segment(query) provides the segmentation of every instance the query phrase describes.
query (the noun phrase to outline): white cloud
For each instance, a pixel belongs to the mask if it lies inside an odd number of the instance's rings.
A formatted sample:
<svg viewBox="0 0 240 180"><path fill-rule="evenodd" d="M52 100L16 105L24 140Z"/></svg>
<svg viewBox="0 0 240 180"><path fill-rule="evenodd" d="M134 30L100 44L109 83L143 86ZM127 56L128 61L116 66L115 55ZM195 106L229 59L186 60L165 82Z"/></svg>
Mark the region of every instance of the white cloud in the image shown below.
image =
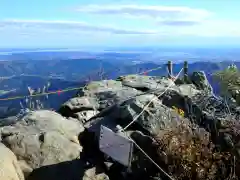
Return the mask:
<svg viewBox="0 0 240 180"><path fill-rule="evenodd" d="M154 7L148 5L144 11L143 7L135 9L139 10L128 9L129 13L128 14L125 6L117 11L115 9L115 14L122 16L124 13L136 18L141 15L140 19L124 19L124 22L120 20L115 22L115 18L109 18L108 21L104 21L105 16L102 18L98 16L95 22L115 23L115 25L109 26L101 24L92 24L80 21L43 20L13 19L0 20L0 46L13 46L13 44L20 46L23 44L40 44L45 45L51 44L55 45L62 44L70 45L74 44L77 45L82 44L82 46L99 44L114 45L131 45L129 44L142 45L146 44L149 45L156 44L173 43L171 44L189 42L208 41L220 38L233 39L240 37L240 22L217 19L209 19L203 19L208 17L206 11L206 14L200 10L198 11L188 8L166 8L161 10L160 6L155 7L155 13L154 11ZM80 10L93 13L110 14L110 6L105 6L108 11L104 11L104 7L96 6L94 8L91 6L87 6ZM148 24L150 18L158 20ZM152 7L153 12L149 12ZM142 19L142 17L147 19Z"/></svg>
<svg viewBox="0 0 240 180"><path fill-rule="evenodd" d="M86 5L88 6L84 6L76 8L76 11L94 14L109 15L119 15L127 17L142 18L150 18L163 24L168 25L191 25L195 23L197 23L207 18L212 14L208 11L203 9L196 9L187 7L183 7L161 6L157 6L135 5Z"/></svg>
<svg viewBox="0 0 240 180"><path fill-rule="evenodd" d="M36 36L41 33L52 34L57 34L60 36L69 36L67 35L76 36L90 35L93 36L103 36L110 37L107 35L126 35L130 37L135 36L142 38L148 38L161 37L188 36L205 36L209 37L236 36L240 36L240 24L239 22L223 20L211 20L205 21L201 23L195 23L195 21L189 22L191 21L162 21L162 24L167 24L171 26L165 26L156 25L154 28L144 29L146 30L136 29L122 28L100 25L102 26L88 24L88 23L76 21L37 20L30 20L13 19L9 20L0 20L0 36L7 35L9 36L18 34L20 36L28 37ZM177 28L170 25L174 25L181 24L186 24L187 26L175 29Z"/></svg>
<svg viewBox="0 0 240 180"><path fill-rule="evenodd" d="M113 5L88 5L75 8L75 11L83 13L102 15L116 16L120 23L123 21L128 21L122 17L133 18L142 22L142 26L150 23L148 22L153 22L154 25L150 28L158 32L157 35L166 36L191 36L214 37L240 37L240 23L236 21L232 21L227 19L221 19L217 17L218 14L202 9L178 6L163 6L133 5L128 5L117 4ZM101 18L98 15L97 18ZM131 22L134 24L134 21Z"/></svg>
<svg viewBox="0 0 240 180"><path fill-rule="evenodd" d="M240 37L240 22L236 21L222 20L213 19L213 20L204 21L203 23L193 26L186 27L184 28L178 29L178 34L184 36L184 35L191 36L211 37Z"/></svg>
<svg viewBox="0 0 240 180"><path fill-rule="evenodd" d="M132 35L137 34L135 35L146 34L153 34L157 33L156 31L144 30L137 30L120 28L107 26L101 25L103 26L92 25L84 22L74 21L60 21L40 20L18 20L15 19L11 20L0 20L0 30L9 29L14 29L15 31L19 31L28 30L26 31L35 30L47 32L56 32L54 31L63 32L68 32L68 31L76 33L79 32L98 32L116 34L121 34L128 35L128 34Z"/></svg>
<svg viewBox="0 0 240 180"><path fill-rule="evenodd" d="M42 46L53 46L53 47L61 45L72 46L76 45L77 46L107 45L116 45L119 43L128 41L130 43L137 39L148 39L145 37L154 36L159 33L157 31L126 28L120 28L112 26L98 25L92 25L84 22L74 21L68 21L46 20L34 20L12 19L7 20L0 20L0 47L17 47L37 45Z"/></svg>

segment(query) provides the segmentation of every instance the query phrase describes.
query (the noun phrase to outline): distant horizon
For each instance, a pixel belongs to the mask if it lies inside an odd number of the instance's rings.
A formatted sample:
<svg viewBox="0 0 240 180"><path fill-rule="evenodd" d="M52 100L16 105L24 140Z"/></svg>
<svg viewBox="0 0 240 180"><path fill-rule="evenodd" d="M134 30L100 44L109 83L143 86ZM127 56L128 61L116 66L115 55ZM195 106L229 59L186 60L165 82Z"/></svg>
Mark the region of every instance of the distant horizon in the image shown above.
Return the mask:
<svg viewBox="0 0 240 180"><path fill-rule="evenodd" d="M162 46L158 45L160 46L140 46L120 47L122 46L116 47L103 47L99 46L95 47L0 47L0 53L23 52L38 52L57 51L55 52L62 51L109 51L127 51L138 50L142 51L153 50L165 50L190 49L188 50L193 49L225 49L227 50L232 49L240 49L240 44L239 46L235 45L229 46L220 45L216 46L192 46L188 45L184 46Z"/></svg>

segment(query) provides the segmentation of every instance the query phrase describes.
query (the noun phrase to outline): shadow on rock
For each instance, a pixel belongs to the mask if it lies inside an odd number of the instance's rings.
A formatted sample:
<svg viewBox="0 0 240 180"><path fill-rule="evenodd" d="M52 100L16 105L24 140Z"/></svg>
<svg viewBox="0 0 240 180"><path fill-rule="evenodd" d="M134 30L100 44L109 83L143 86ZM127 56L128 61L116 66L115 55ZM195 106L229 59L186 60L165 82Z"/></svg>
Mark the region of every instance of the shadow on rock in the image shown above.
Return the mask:
<svg viewBox="0 0 240 180"><path fill-rule="evenodd" d="M100 151L98 146L98 142L94 133L89 131L85 129L79 136L79 143L80 141L83 148L82 152L80 154L81 160L85 162L86 164L90 164L92 166L102 167L104 172L106 169L104 162L105 158L104 159L104 154Z"/></svg>
<svg viewBox="0 0 240 180"><path fill-rule="evenodd" d="M97 175L105 172L104 160L104 156L99 150L95 140L93 134L90 133L86 131L84 131L79 137L79 141L80 141L83 148L83 150L80 154L80 159L76 159L71 161L62 162L57 164L51 165L43 166L34 170L28 177L26 180L77 180L81 180L85 178L83 177L87 177L90 176L86 174L86 171L91 169L94 168L94 174L91 174L90 180L93 177L97 177Z"/></svg>
<svg viewBox="0 0 240 180"><path fill-rule="evenodd" d="M73 161L68 161L57 164L45 166L35 169L29 176L27 179L28 180L71 180L80 180L83 178L84 174L84 169L87 168L83 166L86 164L80 160L71 160Z"/></svg>

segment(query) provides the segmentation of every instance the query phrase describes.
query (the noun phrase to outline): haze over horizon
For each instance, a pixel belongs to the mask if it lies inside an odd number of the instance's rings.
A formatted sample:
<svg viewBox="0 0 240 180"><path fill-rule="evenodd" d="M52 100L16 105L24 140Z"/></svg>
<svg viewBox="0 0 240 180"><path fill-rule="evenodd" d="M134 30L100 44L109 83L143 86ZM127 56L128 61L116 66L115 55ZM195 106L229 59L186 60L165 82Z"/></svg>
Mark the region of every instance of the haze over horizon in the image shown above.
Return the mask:
<svg viewBox="0 0 240 180"><path fill-rule="evenodd" d="M59 1L55 0L50 1L44 0L39 1L23 0L21 1L9 0L0 2L0 48L65 48L108 47L125 47L166 46L170 47L175 46L180 47L184 46L207 47L221 46L225 47L229 46L234 47L239 47L240 43L240 26L238 10L240 2L234 0L226 1L219 1L215 0L209 1L194 1L184 0L180 1L174 0L170 1L156 0L149 1L145 0L134 1L126 0L119 1L105 0L100 2L96 0L80 0L63 0Z"/></svg>

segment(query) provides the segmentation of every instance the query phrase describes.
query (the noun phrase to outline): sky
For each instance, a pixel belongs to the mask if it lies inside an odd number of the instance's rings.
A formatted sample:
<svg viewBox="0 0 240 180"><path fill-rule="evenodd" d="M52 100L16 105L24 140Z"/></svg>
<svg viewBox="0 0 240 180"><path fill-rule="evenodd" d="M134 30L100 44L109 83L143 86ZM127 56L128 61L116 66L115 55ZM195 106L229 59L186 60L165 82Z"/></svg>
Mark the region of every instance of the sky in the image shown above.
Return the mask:
<svg viewBox="0 0 240 180"><path fill-rule="evenodd" d="M236 0L136 0L38 0L0 0L0 48L59 48L88 47L92 48L97 47L133 47L156 46L167 46L171 47L178 46L240 46L240 13L237 12L240 5L240 1Z"/></svg>

